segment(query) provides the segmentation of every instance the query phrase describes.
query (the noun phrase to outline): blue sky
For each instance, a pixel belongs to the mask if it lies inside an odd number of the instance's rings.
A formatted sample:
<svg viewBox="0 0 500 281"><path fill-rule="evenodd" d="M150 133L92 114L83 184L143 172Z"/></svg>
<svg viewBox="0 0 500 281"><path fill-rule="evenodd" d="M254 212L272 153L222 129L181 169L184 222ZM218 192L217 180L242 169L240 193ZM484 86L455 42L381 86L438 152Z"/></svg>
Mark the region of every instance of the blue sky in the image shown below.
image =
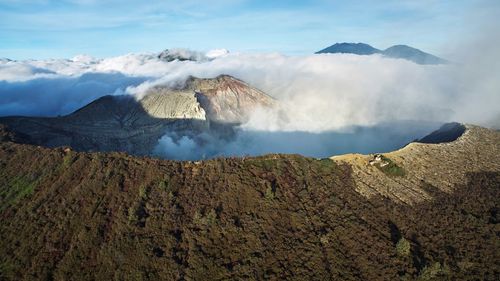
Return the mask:
<svg viewBox="0 0 500 281"><path fill-rule="evenodd" d="M312 53L336 42L365 42L379 48L385 48L395 44L407 44L440 55L446 52L446 45L462 36L466 29L494 7L497 12L500 5L499 0L374 0L346 1L308 0L301 1L225 0L196 1L192 0L161 1L103 0L0 0L0 56L14 59L43 58L68 58L78 54L87 54L99 57L118 55L133 52L157 52L166 48L181 47L199 50L207 50L215 48L226 48L232 51L255 52L278 52L292 55Z"/></svg>

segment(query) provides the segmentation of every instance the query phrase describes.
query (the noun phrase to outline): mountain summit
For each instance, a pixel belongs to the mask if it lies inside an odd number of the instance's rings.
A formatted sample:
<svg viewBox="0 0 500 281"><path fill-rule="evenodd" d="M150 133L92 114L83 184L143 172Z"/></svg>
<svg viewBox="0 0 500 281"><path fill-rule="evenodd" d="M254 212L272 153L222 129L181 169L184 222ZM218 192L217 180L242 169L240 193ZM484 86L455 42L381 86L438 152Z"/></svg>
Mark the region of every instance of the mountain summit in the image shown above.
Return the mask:
<svg viewBox="0 0 500 281"><path fill-rule="evenodd" d="M448 62L443 59L415 48L405 45L395 45L388 48L382 52L383 55L388 57L395 58L400 58L409 60L419 64L445 64Z"/></svg>
<svg viewBox="0 0 500 281"><path fill-rule="evenodd" d="M332 53L344 53L360 55L365 55L380 54L385 57L400 59L405 59L423 65L430 65L445 64L448 62L443 59L415 48L405 45L394 45L384 50L380 50L371 46L371 45L363 43L337 43L333 45L317 52L315 54Z"/></svg>
<svg viewBox="0 0 500 281"><path fill-rule="evenodd" d="M381 51L375 48L370 45L363 43L347 43L343 42L345 43L337 43L320 51L316 52L316 54L325 53L346 53L360 55L370 55L380 53Z"/></svg>

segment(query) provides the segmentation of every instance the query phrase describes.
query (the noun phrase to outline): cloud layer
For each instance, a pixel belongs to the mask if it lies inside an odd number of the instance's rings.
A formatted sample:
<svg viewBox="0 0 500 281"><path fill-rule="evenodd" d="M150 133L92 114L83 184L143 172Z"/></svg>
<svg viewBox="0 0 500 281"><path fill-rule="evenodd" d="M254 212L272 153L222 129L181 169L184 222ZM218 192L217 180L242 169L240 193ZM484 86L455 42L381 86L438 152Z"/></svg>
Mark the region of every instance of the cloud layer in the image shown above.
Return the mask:
<svg viewBox="0 0 500 281"><path fill-rule="evenodd" d="M194 136L180 136L174 133L167 133L159 141L153 153L155 155L169 159L188 160L206 159L215 157L232 156L252 156L273 153L300 154L305 156L321 158L348 153L363 153L386 152L399 148L408 143L425 135L439 127L440 123L424 122L393 122L369 127L363 127L357 126L351 127L346 130L315 133L300 131L287 132L283 131L262 131L250 129L237 129L234 139L224 139L205 133Z"/></svg>
<svg viewBox="0 0 500 281"><path fill-rule="evenodd" d="M230 143L224 143L223 148L209 136L199 136L207 145L200 149L196 140L181 136L172 136L170 131L160 141L156 153L179 159L199 158L207 155L257 154L267 152L298 152L311 155L320 155L337 151L345 152L337 141L336 146L317 144L326 142L328 138L342 139L338 132L348 132L360 127L373 127L410 120L422 123L456 121L496 127L500 127L500 105L499 84L496 77L500 70L499 64L492 58L499 58L496 48L484 49L483 55L478 58L464 53L462 63L443 65L418 65L408 61L386 58L377 55L361 56L342 54L328 54L301 56L287 56L275 53L229 53L219 50L205 54L177 50L183 54L195 54L199 61L165 61L158 58L156 54L132 54L104 59L81 56L66 60L22 61L0 60L0 116L13 115L52 116L67 114L103 95L112 94L131 94L139 98L151 87L157 85L172 85L182 82L190 75L206 78L229 74L245 81L279 100L280 105L278 109L255 112L249 122L242 125L236 139ZM415 136L412 132L400 141L406 142ZM315 152L313 146L325 147ZM283 142L288 142L289 146L283 147ZM290 143L290 138L299 141Z"/></svg>

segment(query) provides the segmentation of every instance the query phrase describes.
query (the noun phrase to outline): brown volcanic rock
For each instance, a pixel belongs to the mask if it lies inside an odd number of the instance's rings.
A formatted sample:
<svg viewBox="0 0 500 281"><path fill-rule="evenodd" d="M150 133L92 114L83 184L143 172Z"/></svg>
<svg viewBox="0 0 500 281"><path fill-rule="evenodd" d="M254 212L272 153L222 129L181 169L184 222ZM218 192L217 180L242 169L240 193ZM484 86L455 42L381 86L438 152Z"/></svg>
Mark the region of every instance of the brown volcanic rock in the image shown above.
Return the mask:
<svg viewBox="0 0 500 281"><path fill-rule="evenodd" d="M207 113L207 117L212 120L225 123L241 123L245 122L251 113L256 109L260 107L272 107L277 103L274 99L258 89L252 87L246 83L233 77L226 75L221 75L213 79L209 79L189 78L186 82L186 89L192 90L197 93L198 100Z"/></svg>

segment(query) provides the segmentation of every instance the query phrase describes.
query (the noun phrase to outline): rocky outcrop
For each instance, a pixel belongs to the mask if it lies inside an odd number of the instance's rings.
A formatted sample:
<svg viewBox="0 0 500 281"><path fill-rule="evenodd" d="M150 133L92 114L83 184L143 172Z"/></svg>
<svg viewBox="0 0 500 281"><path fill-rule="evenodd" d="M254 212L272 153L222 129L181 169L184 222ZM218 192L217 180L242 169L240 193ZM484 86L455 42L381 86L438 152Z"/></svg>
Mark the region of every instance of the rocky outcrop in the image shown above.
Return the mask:
<svg viewBox="0 0 500 281"><path fill-rule="evenodd" d="M165 119L190 119L207 120L205 111L199 103L194 92L190 91L182 91L172 90L168 88L160 87L156 87L149 91L149 93L139 101L142 108L146 111L148 115L154 118Z"/></svg>
<svg viewBox="0 0 500 281"><path fill-rule="evenodd" d="M186 88L195 92L199 102L206 111L209 119L219 122L228 123L241 123L245 122L253 111L259 107L271 107L275 105L275 100L261 91L252 87L246 83L233 77L226 75L222 75L212 79L205 79L189 78L186 83Z"/></svg>

